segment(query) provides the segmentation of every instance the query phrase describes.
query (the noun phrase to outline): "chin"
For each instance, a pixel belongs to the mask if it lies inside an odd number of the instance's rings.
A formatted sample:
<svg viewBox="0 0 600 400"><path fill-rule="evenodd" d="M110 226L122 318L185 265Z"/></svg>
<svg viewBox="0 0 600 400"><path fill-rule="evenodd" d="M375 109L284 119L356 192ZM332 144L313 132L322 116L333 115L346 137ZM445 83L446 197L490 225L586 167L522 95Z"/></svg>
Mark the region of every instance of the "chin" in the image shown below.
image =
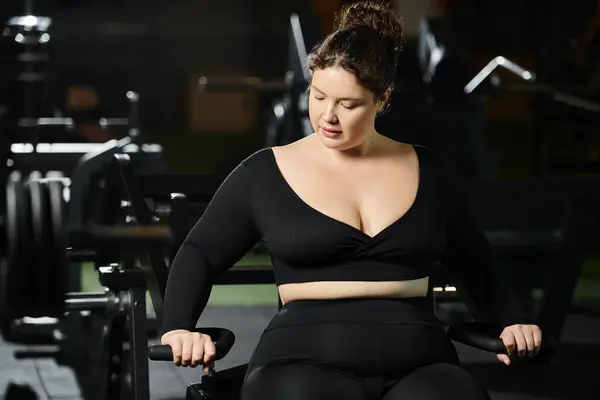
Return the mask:
<svg viewBox="0 0 600 400"><path fill-rule="evenodd" d="M322 144L327 148L331 150L335 150L341 152L345 152L353 149L357 146L347 141L333 140L325 138L322 140Z"/></svg>
<svg viewBox="0 0 600 400"><path fill-rule="evenodd" d="M340 150L344 150L349 147L350 147L348 141L343 138L343 136L334 139L318 134L321 143L326 147L330 149Z"/></svg>

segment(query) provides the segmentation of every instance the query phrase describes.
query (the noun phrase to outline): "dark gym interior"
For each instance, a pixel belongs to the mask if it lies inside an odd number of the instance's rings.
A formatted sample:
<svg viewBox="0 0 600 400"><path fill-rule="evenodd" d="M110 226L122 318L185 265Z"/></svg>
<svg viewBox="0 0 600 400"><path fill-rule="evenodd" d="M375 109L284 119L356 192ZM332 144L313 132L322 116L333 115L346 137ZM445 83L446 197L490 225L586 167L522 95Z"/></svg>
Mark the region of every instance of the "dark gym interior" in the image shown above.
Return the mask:
<svg viewBox="0 0 600 400"><path fill-rule="evenodd" d="M0 327L0 399L90 399L97 400L196 399L235 400L233 378L248 361L261 334L279 305L268 252L259 244L217 282L198 326L225 328L235 334L235 343L210 373L149 359L149 345L158 344L163 297L171 259L225 177L245 158L263 148L288 144L312 134L307 108L306 90L310 77L305 56L332 30L335 13L351 0L5 0L0 3L0 170L5 191L1 198ZM498 258L498 265L509 270L523 305L535 311L542 331L557 339L556 352L535 362L506 367L492 353L456 339L461 364L488 390L493 400L572 400L600 398L600 68L600 0L386 0L403 19L405 42L389 110L376 120L377 131L393 139L434 149L452 164ZM458 286L441 277L433 283L437 315L446 325L470 319Z"/></svg>

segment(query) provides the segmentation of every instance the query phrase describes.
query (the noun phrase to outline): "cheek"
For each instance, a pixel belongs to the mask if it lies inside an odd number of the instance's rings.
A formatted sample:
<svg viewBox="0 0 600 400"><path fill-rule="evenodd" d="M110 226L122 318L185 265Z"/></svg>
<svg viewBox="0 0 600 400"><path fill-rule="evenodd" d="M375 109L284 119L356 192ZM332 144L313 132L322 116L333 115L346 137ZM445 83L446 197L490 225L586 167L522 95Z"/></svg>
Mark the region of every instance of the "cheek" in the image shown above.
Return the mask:
<svg viewBox="0 0 600 400"><path fill-rule="evenodd" d="M340 106L336 113L339 123L343 130L348 133L359 133L365 131L369 131L373 126L376 112L370 108L363 108L352 110L347 110ZM317 101L310 99L308 104L309 108L309 116L313 129L317 129L323 115L326 111L326 103Z"/></svg>
<svg viewBox="0 0 600 400"><path fill-rule="evenodd" d="M364 131L368 131L373 124L374 120L372 116L368 111L362 110L346 111L344 114L340 116L340 122L344 130L353 133L359 133Z"/></svg>
<svg viewBox="0 0 600 400"><path fill-rule="evenodd" d="M315 101L311 99L308 103L308 107L309 117L314 130L319 125L320 119L325 110L322 102Z"/></svg>

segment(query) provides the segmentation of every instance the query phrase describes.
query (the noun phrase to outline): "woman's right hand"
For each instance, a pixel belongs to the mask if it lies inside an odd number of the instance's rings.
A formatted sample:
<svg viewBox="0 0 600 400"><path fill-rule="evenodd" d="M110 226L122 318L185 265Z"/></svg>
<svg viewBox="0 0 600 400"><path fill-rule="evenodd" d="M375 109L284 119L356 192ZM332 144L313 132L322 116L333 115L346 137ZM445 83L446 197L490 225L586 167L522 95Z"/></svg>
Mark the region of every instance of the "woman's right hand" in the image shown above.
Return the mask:
<svg viewBox="0 0 600 400"><path fill-rule="evenodd" d="M204 371L207 372L216 354L216 347L209 335L183 330L175 330L165 333L161 338L161 344L168 345L172 348L174 364L178 366L188 366L195 367L200 364L204 365Z"/></svg>

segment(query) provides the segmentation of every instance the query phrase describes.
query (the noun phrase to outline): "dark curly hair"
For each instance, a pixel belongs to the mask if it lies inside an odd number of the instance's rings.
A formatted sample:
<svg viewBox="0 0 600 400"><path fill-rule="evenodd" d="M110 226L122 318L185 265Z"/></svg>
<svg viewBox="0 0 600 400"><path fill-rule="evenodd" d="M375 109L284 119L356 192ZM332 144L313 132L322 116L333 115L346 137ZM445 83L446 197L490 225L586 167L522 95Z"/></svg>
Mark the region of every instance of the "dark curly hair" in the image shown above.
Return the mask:
<svg viewBox="0 0 600 400"><path fill-rule="evenodd" d="M387 89L393 89L398 61L402 51L404 41L402 28L399 20L392 9L379 3L371 1L361 1L346 6L336 15L334 31L313 49L308 58L307 65L313 72L317 69L322 69L334 66L338 66L349 72L354 74L359 82L373 93L377 101L384 101Z"/></svg>

